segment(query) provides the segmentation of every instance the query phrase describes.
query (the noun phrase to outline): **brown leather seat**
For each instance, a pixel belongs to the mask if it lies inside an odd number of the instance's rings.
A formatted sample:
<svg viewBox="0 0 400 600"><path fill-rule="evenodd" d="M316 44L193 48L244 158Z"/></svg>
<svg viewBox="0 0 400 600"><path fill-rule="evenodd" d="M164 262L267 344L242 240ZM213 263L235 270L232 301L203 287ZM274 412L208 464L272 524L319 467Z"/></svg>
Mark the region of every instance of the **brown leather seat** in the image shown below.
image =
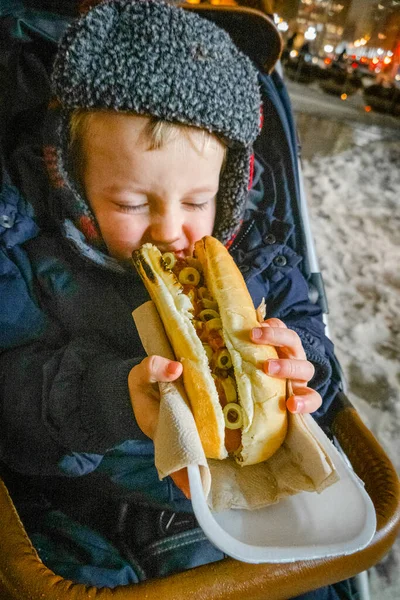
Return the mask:
<svg viewBox="0 0 400 600"><path fill-rule="evenodd" d="M0 557L0 599L5 600L107 600L176 600L182 598L193 600L242 600L247 597L253 600L284 600L313 589L351 577L373 566L388 552L394 542L400 526L400 486L396 471L382 448L361 420L357 412L343 400L331 423L333 432L350 461L356 473L363 481L375 507L377 519L377 531L371 543L363 550L352 555L312 561L302 561L289 564L275 564L253 565L229 559L187 571L183 573L137 585L118 587L113 589L89 587L66 580L50 571L39 559L26 533L4 484L0 480L0 512L1 534Z"/></svg>
<svg viewBox="0 0 400 600"><path fill-rule="evenodd" d="M339 396L334 415L330 415L330 427L359 477L363 480L375 507L377 519L377 532L368 547L352 555L312 561L303 561L286 564L251 565L228 559L165 578L140 584L109 589L89 587L66 580L50 571L39 559L25 531L4 483L0 479L0 600L160 600L176 600L182 598L193 600L242 600L246 598L253 600L284 600L316 588L346 579L366 570L378 562L388 551L394 542L400 526L400 486L396 471L382 448L344 396ZM280 37L271 20L263 14L246 8L202 5L188 7L202 13L230 31L233 38L267 73L272 69L281 51Z"/></svg>

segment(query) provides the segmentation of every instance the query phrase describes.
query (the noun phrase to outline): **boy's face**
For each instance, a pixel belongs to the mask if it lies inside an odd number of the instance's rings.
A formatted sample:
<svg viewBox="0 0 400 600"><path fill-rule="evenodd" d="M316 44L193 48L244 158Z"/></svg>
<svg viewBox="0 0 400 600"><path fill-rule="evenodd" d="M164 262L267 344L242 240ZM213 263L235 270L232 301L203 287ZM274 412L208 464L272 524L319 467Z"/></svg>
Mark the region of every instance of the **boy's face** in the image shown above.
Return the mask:
<svg viewBox="0 0 400 600"><path fill-rule="evenodd" d="M143 131L148 121L147 117L131 116L115 113L96 113L84 135L83 146L85 157L83 181L87 198L96 217L104 240L111 256L125 262L131 258L132 251L148 241L157 245L162 252L173 251L184 257L192 254L194 243L205 235L212 235L216 210L216 197L224 153L222 145L212 138L204 147L195 139L195 146L183 136L159 149L149 150L149 141Z"/></svg>

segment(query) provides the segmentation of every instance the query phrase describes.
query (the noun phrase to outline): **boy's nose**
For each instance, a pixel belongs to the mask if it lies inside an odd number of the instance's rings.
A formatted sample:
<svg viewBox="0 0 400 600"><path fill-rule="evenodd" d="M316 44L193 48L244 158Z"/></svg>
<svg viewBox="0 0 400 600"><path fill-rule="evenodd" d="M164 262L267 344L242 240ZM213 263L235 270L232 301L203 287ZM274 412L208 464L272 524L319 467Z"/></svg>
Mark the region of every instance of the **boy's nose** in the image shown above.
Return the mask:
<svg viewBox="0 0 400 600"><path fill-rule="evenodd" d="M182 221L180 218L179 214L169 213L161 216L152 226L151 233L153 241L156 245L161 244L166 245L171 244L176 241L181 237L182 229Z"/></svg>

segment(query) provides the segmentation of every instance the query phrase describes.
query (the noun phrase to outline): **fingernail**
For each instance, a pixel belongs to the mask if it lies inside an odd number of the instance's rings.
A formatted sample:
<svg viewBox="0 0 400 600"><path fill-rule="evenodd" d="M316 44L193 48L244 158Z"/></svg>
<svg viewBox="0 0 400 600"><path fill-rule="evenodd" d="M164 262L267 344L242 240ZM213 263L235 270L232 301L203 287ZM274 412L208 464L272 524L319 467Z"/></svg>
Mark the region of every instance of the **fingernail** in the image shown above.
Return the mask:
<svg viewBox="0 0 400 600"><path fill-rule="evenodd" d="M268 363L268 373L272 375L274 374L278 374L280 372L281 368L280 363L277 361L273 360L269 360Z"/></svg>
<svg viewBox="0 0 400 600"><path fill-rule="evenodd" d="M252 336L254 339L258 339L262 337L262 329L260 328L254 328L252 331Z"/></svg>
<svg viewBox="0 0 400 600"><path fill-rule="evenodd" d="M305 404L303 400L299 398L295 397L295 404L296 408L295 409L295 413L302 413L304 412Z"/></svg>
<svg viewBox="0 0 400 600"><path fill-rule="evenodd" d="M175 375L177 372L179 368L179 363L175 362L170 362L168 365L167 369L167 373L170 375Z"/></svg>

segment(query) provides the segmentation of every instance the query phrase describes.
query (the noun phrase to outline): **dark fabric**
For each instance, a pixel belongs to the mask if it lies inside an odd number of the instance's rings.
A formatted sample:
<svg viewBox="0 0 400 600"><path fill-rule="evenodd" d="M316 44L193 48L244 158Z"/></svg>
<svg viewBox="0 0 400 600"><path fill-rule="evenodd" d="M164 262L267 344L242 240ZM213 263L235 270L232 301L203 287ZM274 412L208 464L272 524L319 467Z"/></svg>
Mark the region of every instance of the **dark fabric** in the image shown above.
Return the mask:
<svg viewBox="0 0 400 600"><path fill-rule="evenodd" d="M327 587L320 588L299 596L293 598L292 600L341 600L333 586L325 586Z"/></svg>
<svg viewBox="0 0 400 600"><path fill-rule="evenodd" d="M104 586L112 588L118 585L126 585L179 572L223 559L225 555L209 542L200 528L196 527L143 545L137 553L119 541L115 544L96 530L88 527L59 511L51 511L47 512L40 524L40 530L37 526L30 533L31 539L44 563L57 573L76 582L99 587ZM135 521L132 525L135 535L141 528L140 522Z"/></svg>
<svg viewBox="0 0 400 600"><path fill-rule="evenodd" d="M296 597L290 600L359 600L360 596L355 587L354 579L349 579L336 584L317 589L302 595Z"/></svg>
<svg viewBox="0 0 400 600"><path fill-rule="evenodd" d="M34 295L33 286L33 277L29 259L22 246L27 241L36 236L39 230L33 219L33 214L31 208L18 191L16 187L12 185L8 174L3 166L1 173L0 204L0 295L1 301L0 312L1 316L0 345L1 350L25 343L38 337L46 326L46 317L39 307Z"/></svg>

